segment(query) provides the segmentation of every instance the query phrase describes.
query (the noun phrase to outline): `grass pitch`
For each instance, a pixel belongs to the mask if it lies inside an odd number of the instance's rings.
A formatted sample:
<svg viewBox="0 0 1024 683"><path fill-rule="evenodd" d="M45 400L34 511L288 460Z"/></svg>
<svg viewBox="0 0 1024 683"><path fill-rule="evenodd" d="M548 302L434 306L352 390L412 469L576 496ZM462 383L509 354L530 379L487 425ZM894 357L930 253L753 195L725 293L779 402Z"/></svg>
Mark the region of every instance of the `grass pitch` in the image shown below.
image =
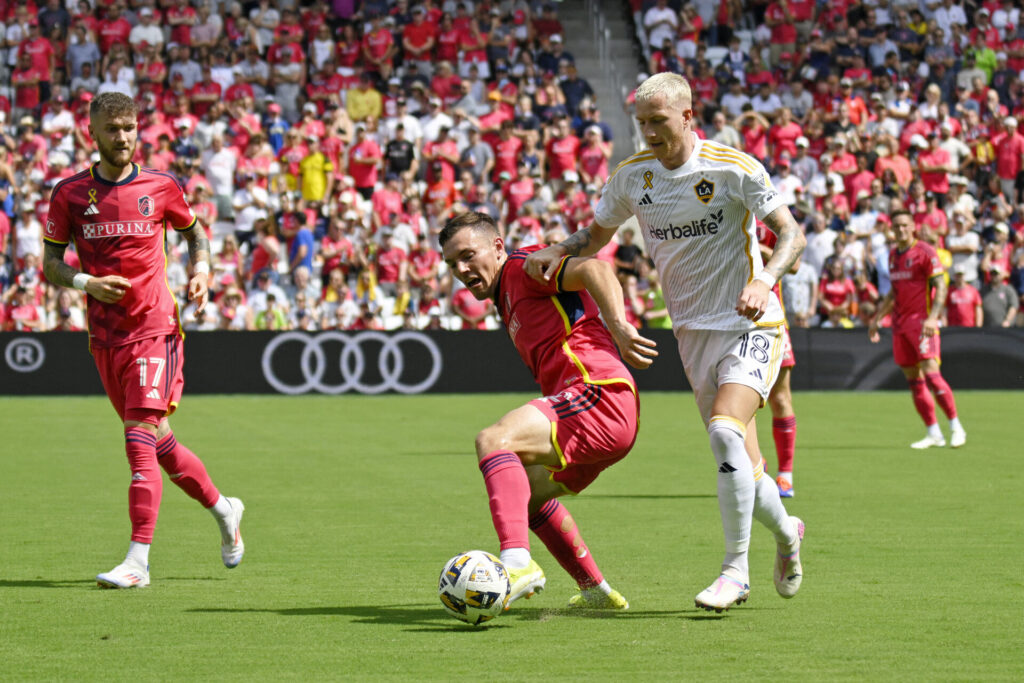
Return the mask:
<svg viewBox="0 0 1024 683"><path fill-rule="evenodd" d="M105 398L0 399L0 511L0 680L323 680L588 679L1007 680L1024 678L1024 562L1019 427L1022 393L957 392L969 443L964 449L909 450L924 431L906 393L797 394L796 496L787 507L807 522L804 587L790 602L776 596L770 579L774 545L765 530L754 523L750 602L719 616L694 609L692 597L716 576L722 550L713 461L689 394L644 394L641 435L633 452L579 497L566 501L608 580L632 602L628 613L606 616L570 614L563 607L575 586L538 542L533 552L548 574L548 589L481 629L447 618L436 597L436 577L447 558L464 549L497 547L472 447L475 433L532 395L399 397L187 397L172 423L178 439L200 454L222 492L245 500L246 561L230 572L221 566L215 522L177 488L167 482L152 555L150 589L101 592L92 578L121 561L130 535L125 505L128 479L119 424ZM775 470L769 415L763 411L760 434L769 467Z"/></svg>

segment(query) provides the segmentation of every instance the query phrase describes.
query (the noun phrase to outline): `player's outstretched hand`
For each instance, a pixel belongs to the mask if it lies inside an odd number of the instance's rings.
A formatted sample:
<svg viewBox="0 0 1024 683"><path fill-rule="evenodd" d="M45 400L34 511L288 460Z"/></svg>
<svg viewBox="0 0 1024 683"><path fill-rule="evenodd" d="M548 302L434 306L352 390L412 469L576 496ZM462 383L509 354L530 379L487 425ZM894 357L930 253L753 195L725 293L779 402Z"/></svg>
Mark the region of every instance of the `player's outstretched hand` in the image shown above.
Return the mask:
<svg viewBox="0 0 1024 683"><path fill-rule="evenodd" d="M770 291L766 283L759 280L753 280L744 287L739 296L735 310L741 316L756 322L761 319L767 309Z"/></svg>
<svg viewBox="0 0 1024 683"><path fill-rule="evenodd" d="M871 322L868 328L869 341L873 343L878 343L881 338L879 333L879 329L877 323Z"/></svg>
<svg viewBox="0 0 1024 683"><path fill-rule="evenodd" d="M101 302L106 303L115 303L119 301L132 286L129 280L123 277L115 275L108 275L100 277L93 276L86 282L85 291L88 295Z"/></svg>
<svg viewBox="0 0 1024 683"><path fill-rule="evenodd" d="M645 369L651 365L653 361L658 355L656 348L656 342L639 334L636 328L627 322L610 330L622 357L625 362L637 369Z"/></svg>
<svg viewBox="0 0 1024 683"><path fill-rule="evenodd" d="M528 253L524 266L526 273L539 282L548 282L553 275L566 252L564 248L558 245L553 245L529 254Z"/></svg>
<svg viewBox="0 0 1024 683"><path fill-rule="evenodd" d="M197 273L190 279L188 294L189 300L197 303L196 311L200 312L204 309L208 299L208 274L204 273Z"/></svg>

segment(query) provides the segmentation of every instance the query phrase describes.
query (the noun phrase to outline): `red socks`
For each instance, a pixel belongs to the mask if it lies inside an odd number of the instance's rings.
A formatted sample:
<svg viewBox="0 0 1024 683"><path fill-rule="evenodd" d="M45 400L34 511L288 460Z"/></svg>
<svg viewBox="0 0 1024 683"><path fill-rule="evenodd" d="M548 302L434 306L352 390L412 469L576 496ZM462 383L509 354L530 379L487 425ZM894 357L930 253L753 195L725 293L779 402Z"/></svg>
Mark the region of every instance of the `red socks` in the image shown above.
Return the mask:
<svg viewBox="0 0 1024 683"><path fill-rule="evenodd" d="M908 381L915 407L927 427L936 423L935 410L934 402L925 379L912 379Z"/></svg>
<svg viewBox="0 0 1024 683"><path fill-rule="evenodd" d="M573 518L565 507L556 499L551 499L529 518L529 527L542 541L559 563L577 583L584 590L598 585L603 581L603 577L581 536Z"/></svg>
<svg viewBox="0 0 1024 683"><path fill-rule="evenodd" d="M941 374L936 372L926 374L926 381L928 386L934 394L935 398L935 402L937 402L947 418L951 420L957 417L957 412L953 392Z"/></svg>
<svg viewBox="0 0 1024 683"><path fill-rule="evenodd" d="M528 506L530 497L529 481L524 467L518 457L510 451L495 451L484 457L479 463L479 468L483 476L489 499L492 521L498 536L501 550L512 548L529 548Z"/></svg>
<svg viewBox="0 0 1024 683"><path fill-rule="evenodd" d="M132 529L131 540L140 543L151 544L162 496L162 477L157 462L155 434L137 426L125 430L125 448L132 476L129 491L129 513Z"/></svg>
<svg viewBox="0 0 1024 683"><path fill-rule="evenodd" d="M204 507L209 508L216 504L220 496L219 492L208 475L202 461L186 447L177 442L172 431L156 444L156 452L159 463L168 474L171 481L181 488L187 495L201 503Z"/></svg>
<svg viewBox="0 0 1024 683"><path fill-rule="evenodd" d="M773 418L772 427L778 462L778 472L792 472L797 429L795 415L785 418Z"/></svg>

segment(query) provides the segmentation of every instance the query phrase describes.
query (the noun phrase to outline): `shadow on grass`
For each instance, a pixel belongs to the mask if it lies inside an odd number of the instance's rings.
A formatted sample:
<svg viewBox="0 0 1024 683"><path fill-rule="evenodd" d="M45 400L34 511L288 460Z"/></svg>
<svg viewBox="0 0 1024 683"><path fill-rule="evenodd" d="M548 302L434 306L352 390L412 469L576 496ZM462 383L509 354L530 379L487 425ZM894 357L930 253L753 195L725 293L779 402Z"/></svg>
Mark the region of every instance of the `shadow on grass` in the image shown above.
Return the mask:
<svg viewBox="0 0 1024 683"><path fill-rule="evenodd" d="M0 589L7 588L69 588L76 587L83 584L90 584L95 585L95 579L56 580L42 579L29 580L25 579L0 579Z"/></svg>

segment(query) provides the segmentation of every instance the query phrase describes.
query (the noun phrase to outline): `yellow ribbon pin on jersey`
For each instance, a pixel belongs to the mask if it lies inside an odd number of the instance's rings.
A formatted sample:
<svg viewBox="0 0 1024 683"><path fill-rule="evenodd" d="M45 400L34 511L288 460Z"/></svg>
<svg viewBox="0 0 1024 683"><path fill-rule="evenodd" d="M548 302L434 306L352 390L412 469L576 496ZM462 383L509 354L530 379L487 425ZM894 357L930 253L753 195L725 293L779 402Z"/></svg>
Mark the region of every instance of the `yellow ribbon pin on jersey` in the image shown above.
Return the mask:
<svg viewBox="0 0 1024 683"><path fill-rule="evenodd" d="M95 203L98 201L95 188L88 190L88 194L90 201L90 203Z"/></svg>
<svg viewBox="0 0 1024 683"><path fill-rule="evenodd" d="M653 185L652 182L654 175L652 171L648 170L643 173L644 185L643 183L642 189L653 189Z"/></svg>

